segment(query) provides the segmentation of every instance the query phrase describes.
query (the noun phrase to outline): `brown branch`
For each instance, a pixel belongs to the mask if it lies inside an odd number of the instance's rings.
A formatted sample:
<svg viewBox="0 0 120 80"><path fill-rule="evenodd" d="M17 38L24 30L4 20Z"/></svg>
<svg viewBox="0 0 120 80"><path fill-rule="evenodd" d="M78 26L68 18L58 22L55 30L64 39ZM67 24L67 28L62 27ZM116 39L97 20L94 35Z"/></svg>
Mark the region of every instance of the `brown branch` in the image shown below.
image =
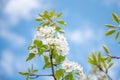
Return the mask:
<svg viewBox="0 0 120 80"><path fill-rule="evenodd" d="M55 76L54 70L54 66L52 58L52 54L50 50L50 59L52 72L52 77L53 75L54 80L57 80Z"/></svg>
<svg viewBox="0 0 120 80"><path fill-rule="evenodd" d="M108 80L112 80L112 78L108 75L108 71L106 69L105 72L101 66L97 66L99 69L101 71L107 76Z"/></svg>
<svg viewBox="0 0 120 80"><path fill-rule="evenodd" d="M120 56L109 56L112 58L116 59L120 59Z"/></svg>

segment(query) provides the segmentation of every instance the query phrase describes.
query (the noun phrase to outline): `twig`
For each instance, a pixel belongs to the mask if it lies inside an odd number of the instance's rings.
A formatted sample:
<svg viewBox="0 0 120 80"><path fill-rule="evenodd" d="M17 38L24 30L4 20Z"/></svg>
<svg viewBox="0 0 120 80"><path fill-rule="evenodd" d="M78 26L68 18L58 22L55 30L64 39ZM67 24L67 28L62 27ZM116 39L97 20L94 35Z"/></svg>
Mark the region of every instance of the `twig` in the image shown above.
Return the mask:
<svg viewBox="0 0 120 80"><path fill-rule="evenodd" d="M54 80L57 80L55 76L54 69L54 65L52 59L52 54L50 50L50 59L52 72L52 77L53 75Z"/></svg>

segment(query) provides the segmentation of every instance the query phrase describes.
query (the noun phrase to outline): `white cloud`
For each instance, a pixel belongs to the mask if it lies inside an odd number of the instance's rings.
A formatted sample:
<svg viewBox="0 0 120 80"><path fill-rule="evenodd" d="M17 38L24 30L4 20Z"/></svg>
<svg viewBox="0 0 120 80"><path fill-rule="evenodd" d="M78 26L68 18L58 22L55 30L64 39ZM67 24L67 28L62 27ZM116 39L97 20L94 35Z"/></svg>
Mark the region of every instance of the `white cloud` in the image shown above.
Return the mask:
<svg viewBox="0 0 120 80"><path fill-rule="evenodd" d="M81 30L77 30L73 32L72 33L70 36L70 38L73 42L82 44L83 43L87 41L88 40L89 40L93 39L94 35L93 31L90 29L83 29Z"/></svg>
<svg viewBox="0 0 120 80"><path fill-rule="evenodd" d="M10 19L11 20L16 23L19 19L20 18L24 18L24 19L29 17L32 15L30 15L34 9L38 9L40 6L39 5L39 1L37 0L9 0L6 5L4 9L4 13L8 15Z"/></svg>
<svg viewBox="0 0 120 80"><path fill-rule="evenodd" d="M0 37L7 41L8 42L13 46L15 47L19 47L24 46L25 42L25 39L22 37L18 35L7 30L1 30L0 33Z"/></svg>
<svg viewBox="0 0 120 80"><path fill-rule="evenodd" d="M38 11L42 9L49 8L50 6L46 3L44 2L46 1L40 0L42 1L36 0L8 0L8 1L5 7L4 8L4 13L9 16L7 17L10 19L11 23L15 23L13 24L17 23L20 19L28 19L32 17L33 16L32 13L33 15L36 11L38 14Z"/></svg>

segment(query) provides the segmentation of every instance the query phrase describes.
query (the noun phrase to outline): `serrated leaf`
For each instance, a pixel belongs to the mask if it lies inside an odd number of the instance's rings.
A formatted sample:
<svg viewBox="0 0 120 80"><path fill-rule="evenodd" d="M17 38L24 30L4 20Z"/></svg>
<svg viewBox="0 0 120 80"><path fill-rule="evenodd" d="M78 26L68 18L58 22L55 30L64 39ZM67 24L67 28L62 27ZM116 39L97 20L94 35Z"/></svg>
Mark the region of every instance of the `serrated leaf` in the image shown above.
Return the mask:
<svg viewBox="0 0 120 80"><path fill-rule="evenodd" d="M116 28L114 25L110 24L105 24L106 27L111 28Z"/></svg>
<svg viewBox="0 0 120 80"><path fill-rule="evenodd" d="M107 46L103 45L103 48L107 55L109 55L110 54L108 49Z"/></svg>
<svg viewBox="0 0 120 80"><path fill-rule="evenodd" d="M106 33L105 35L108 36L112 35L116 30L112 29L109 29Z"/></svg>
<svg viewBox="0 0 120 80"><path fill-rule="evenodd" d="M115 36L114 40L117 40L120 34L120 32L117 32Z"/></svg>
<svg viewBox="0 0 120 80"><path fill-rule="evenodd" d="M27 59L25 60L28 61L34 58L35 56L35 54L34 53L30 53Z"/></svg>
<svg viewBox="0 0 120 80"><path fill-rule="evenodd" d="M112 13L112 17L115 22L118 23L119 23L119 19L117 15L114 13Z"/></svg>
<svg viewBox="0 0 120 80"><path fill-rule="evenodd" d="M63 26L66 26L66 23L64 21L60 20L59 19L58 23Z"/></svg>

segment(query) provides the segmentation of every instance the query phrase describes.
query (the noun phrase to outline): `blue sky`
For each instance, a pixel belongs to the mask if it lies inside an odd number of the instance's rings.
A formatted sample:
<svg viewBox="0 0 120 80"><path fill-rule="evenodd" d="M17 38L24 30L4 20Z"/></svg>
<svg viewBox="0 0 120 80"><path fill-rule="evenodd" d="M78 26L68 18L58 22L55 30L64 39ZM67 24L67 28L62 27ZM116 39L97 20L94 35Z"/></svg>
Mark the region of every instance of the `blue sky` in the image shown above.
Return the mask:
<svg viewBox="0 0 120 80"><path fill-rule="evenodd" d="M49 70L45 71L42 71L42 67L43 63L42 59L37 59L32 61L28 63L24 62L28 54L27 46L31 44L32 42L33 34L34 36L36 28L38 24L38 23L35 22L35 18L36 18L38 13L42 13L45 10L53 10L51 9L57 10L55 11L59 13L62 12L63 14L63 18L66 22L67 23L67 27L63 28L66 32L66 36L69 44L70 50L68 55L67 56L71 61L75 61L82 65L86 74L90 70L90 66L87 62L87 58L89 53L93 51L100 51L100 50L104 52L101 48L103 44L106 44L109 48L112 54L115 55L119 55L120 51L119 49L120 45L117 45L117 41L113 41L113 37L106 37L104 36L107 29L107 28L104 27L104 24L107 23L115 24L112 20L111 15L113 11L119 15L120 15L119 10L120 12L120 1L118 0L0 0L0 75L2 79L3 80L25 80L25 78L24 77L19 75L18 72L21 71L26 71L28 67L32 64L38 69L40 70L40 73L46 73L50 72ZM119 61L115 61L116 63L112 69L111 70L110 74L114 80L120 80L119 76L120 72L119 67L120 67L120 63ZM52 80L52 78L46 77L43 77L38 79L49 80L47 79Z"/></svg>

